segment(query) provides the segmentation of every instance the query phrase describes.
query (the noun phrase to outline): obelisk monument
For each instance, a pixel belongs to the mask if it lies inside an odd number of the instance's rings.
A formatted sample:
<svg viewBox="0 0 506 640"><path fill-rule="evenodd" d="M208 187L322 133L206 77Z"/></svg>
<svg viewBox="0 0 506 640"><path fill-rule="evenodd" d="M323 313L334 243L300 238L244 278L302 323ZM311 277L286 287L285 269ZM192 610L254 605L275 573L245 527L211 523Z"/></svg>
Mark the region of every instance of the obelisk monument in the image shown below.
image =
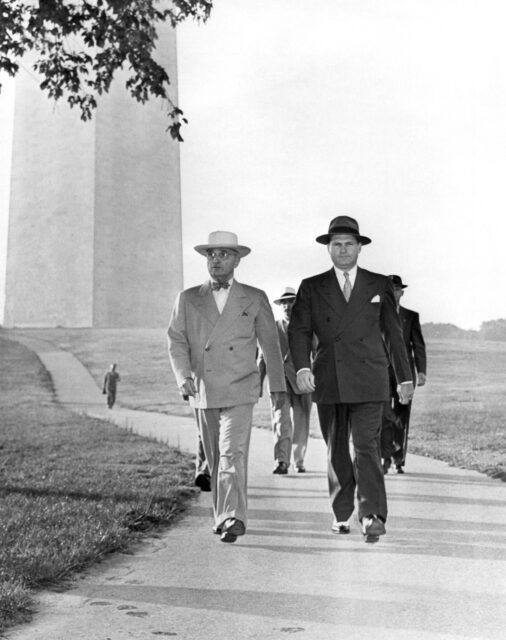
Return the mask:
<svg viewBox="0 0 506 640"><path fill-rule="evenodd" d="M101 97L92 121L81 122L77 108L72 110L61 100L55 104L42 93L33 74L23 71L17 79L14 115L13 149L6 278L5 326L63 327L161 327L167 324L176 292L182 288L182 246L179 147L166 130L170 122L161 102L136 103L124 87L124 77L114 81L109 94ZM159 31L157 58L170 75L174 100L177 104L176 31L165 25Z"/></svg>

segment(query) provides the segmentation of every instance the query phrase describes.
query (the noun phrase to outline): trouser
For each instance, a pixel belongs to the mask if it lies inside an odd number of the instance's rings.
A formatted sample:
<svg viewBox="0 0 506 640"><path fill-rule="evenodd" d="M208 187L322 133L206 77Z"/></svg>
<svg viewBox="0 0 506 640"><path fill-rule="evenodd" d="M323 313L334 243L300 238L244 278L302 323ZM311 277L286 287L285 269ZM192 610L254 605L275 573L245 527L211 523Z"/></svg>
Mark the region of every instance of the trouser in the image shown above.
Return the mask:
<svg viewBox="0 0 506 640"><path fill-rule="evenodd" d="M202 440L200 436L200 431L197 431L197 442L195 464L195 477L203 475L210 477L210 472L209 468L205 454Z"/></svg>
<svg viewBox="0 0 506 640"><path fill-rule="evenodd" d="M271 417L274 440L274 458L277 463L282 462L289 464L293 448L293 455L294 463L297 468L303 466L309 435L310 416L312 405L311 394L296 394L290 388L285 395L281 408L275 409L271 404Z"/></svg>
<svg viewBox="0 0 506 640"><path fill-rule="evenodd" d="M114 390L107 390L107 396L106 401L107 399L107 407L112 408L115 403L116 395L116 389L112 389Z"/></svg>
<svg viewBox="0 0 506 640"><path fill-rule="evenodd" d="M387 503L384 476L381 463L380 436L383 407L383 402L327 405L318 403L317 407L322 435L327 445L328 459L328 477L329 491L333 513L338 521L347 521L354 511L355 487L357 491L359 519L372 514L379 515L385 522L387 517ZM350 433L354 452L353 460L350 451Z"/></svg>
<svg viewBox="0 0 506 640"><path fill-rule="evenodd" d="M216 526L221 526L227 518L236 518L247 524L247 472L249 445L251 433L253 409L254 404L244 404L220 409L195 409L196 416L205 455L211 474L211 484L213 507L213 513Z"/></svg>
<svg viewBox="0 0 506 640"><path fill-rule="evenodd" d="M395 395L389 402L385 403L381 434L381 454L384 459L393 459L396 466L404 466L406 458L409 428L409 423L411 408L411 401L406 405L399 402Z"/></svg>
<svg viewBox="0 0 506 640"><path fill-rule="evenodd" d="M404 466L406 461L407 450L409 430L410 416L412 403L411 401L405 405L400 403L396 397L394 400L394 410L399 420L402 430L399 439L400 448L393 454L393 458L395 466Z"/></svg>
<svg viewBox="0 0 506 640"><path fill-rule="evenodd" d="M389 401L384 403L380 443L381 441L381 457L386 460L390 460L396 451L400 450L403 437L403 429L401 421L395 413L392 406L392 398Z"/></svg>

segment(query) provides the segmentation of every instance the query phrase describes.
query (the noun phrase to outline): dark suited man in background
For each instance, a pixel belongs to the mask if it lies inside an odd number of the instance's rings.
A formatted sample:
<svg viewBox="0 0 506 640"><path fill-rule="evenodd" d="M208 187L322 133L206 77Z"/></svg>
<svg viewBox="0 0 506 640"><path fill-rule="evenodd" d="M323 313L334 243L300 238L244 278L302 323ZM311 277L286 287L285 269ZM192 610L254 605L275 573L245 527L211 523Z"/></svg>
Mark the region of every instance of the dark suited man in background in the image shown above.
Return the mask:
<svg viewBox="0 0 506 640"><path fill-rule="evenodd" d="M250 253L250 248L239 244L236 234L224 231L210 233L207 244L197 245L194 249L206 258L210 278L203 285L184 290L178 295L172 314L168 332L169 357L182 396L188 396L195 413L206 459L210 469L215 533L219 533L223 542L231 543L245 533L247 525L247 466L254 404L259 400L260 378L256 362L257 343L263 351L270 381L272 405L278 407L283 402L286 390L283 366L274 317L265 291L237 282L233 275L242 258Z"/></svg>
<svg viewBox="0 0 506 640"><path fill-rule="evenodd" d="M303 280L299 288L288 331L290 348L296 369L298 387L304 392L313 392L313 399L316 403L322 433L328 448L328 481L334 520L332 531L336 533L350 533L349 519L354 511L355 487L358 495L358 515L366 542L376 542L386 531L387 503L380 448L380 436L383 406L390 396L388 361L384 339L388 341L399 383L400 400L407 403L413 395L413 385L391 282L387 276L373 273L357 267L357 260L363 245L370 243L370 239L360 235L357 220L347 216L339 216L330 222L328 233L317 237L316 241L326 246L334 266L329 271ZM313 333L319 341L312 371L310 361ZM351 433L355 458L352 462L349 443Z"/></svg>
<svg viewBox="0 0 506 640"><path fill-rule="evenodd" d="M386 408L383 422L382 437L383 470L387 474L393 459L397 473L403 473L406 459L410 417L412 401L402 405L399 399L394 382L391 386L391 398ZM407 286L399 275L389 275L393 285L397 309L401 322L405 344L411 369L411 374L415 385L424 386L426 382L427 361L425 344L419 318L419 314L400 305L400 301ZM395 374L391 369L391 380L395 382Z"/></svg>

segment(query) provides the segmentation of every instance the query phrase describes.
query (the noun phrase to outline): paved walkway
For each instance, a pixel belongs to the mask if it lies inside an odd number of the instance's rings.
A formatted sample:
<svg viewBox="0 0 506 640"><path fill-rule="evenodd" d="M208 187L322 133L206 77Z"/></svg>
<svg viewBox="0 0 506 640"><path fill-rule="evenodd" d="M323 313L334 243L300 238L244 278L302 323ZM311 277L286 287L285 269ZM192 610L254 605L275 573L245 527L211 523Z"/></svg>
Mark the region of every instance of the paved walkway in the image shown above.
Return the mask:
<svg viewBox="0 0 506 640"><path fill-rule="evenodd" d="M134 554L116 554L91 570L65 593L43 592L39 599L39 611L32 623L7 633L9 640L140 640L169 637L187 640L281 639L292 636L304 640L351 640L399 638L403 640L502 639L506 637L506 484L475 472L459 470L437 461L410 455L405 476L387 475L390 516L385 537L376 545L364 544L356 521L349 536L332 536L326 485L324 445L321 440L310 440L306 475L272 476L272 443L270 433L255 428L251 445L249 495L250 529L233 545L224 545L211 533L210 494L201 494L182 521L161 536L144 542ZM23 342L36 351L53 378L58 399L70 409L102 417L146 435L154 435L169 444L194 449L195 428L191 419L121 409L105 410L104 399L87 370L70 354L57 351L45 343L28 339Z"/></svg>

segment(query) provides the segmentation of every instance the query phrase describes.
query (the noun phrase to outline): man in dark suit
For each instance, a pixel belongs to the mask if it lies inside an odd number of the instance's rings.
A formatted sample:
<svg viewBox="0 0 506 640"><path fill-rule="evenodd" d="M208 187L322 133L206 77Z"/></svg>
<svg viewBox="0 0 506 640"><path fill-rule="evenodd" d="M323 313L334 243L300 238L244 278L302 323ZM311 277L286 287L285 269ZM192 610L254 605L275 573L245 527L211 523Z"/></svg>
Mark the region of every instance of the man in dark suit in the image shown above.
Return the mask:
<svg viewBox="0 0 506 640"><path fill-rule="evenodd" d="M328 271L303 280L298 291L288 330L290 348L297 373L297 384L302 392L312 392L317 407L321 430L328 448L328 481L334 520L332 531L336 533L350 533L349 519L354 511L355 487L358 495L358 515L366 542L375 542L386 532L387 504L380 449L380 435L383 407L390 394L386 340L389 345L399 384L398 391L402 402L408 402L413 395L413 385L391 281L385 276L358 268L357 261L362 246L371 243L370 239L360 235L357 220L347 216L339 216L331 221L328 232L315 240L326 245L334 267ZM317 337L318 343L312 371L310 361L313 334ZM353 461L350 452L350 433L354 451Z"/></svg>
<svg viewBox="0 0 506 640"><path fill-rule="evenodd" d="M405 404L400 403L394 384L391 388L391 398L385 410L382 432L382 445L383 467L384 473L388 473L393 458L397 473L403 474L406 458L411 408L412 402ZM423 386L426 381L426 369L427 365L426 350L418 313L400 306L400 301L407 286L399 275L389 275L393 285L397 309L401 322L405 344L411 369L412 379L419 386ZM395 379L393 371L390 378Z"/></svg>

